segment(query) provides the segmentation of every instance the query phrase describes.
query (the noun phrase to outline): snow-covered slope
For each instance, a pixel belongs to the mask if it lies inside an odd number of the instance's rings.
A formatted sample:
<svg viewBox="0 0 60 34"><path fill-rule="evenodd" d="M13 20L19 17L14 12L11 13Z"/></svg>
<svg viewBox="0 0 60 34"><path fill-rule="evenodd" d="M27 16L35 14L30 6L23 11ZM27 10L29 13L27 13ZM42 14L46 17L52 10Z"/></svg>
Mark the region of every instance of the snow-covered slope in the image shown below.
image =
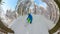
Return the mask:
<svg viewBox="0 0 60 34"><path fill-rule="evenodd" d="M26 22L27 15L23 16L21 16L17 18L17 19L13 21L11 25L9 26L13 31L14 29L15 34L49 34L48 30L54 27L55 23L54 25L52 21L51 23L51 21L46 19L44 16L40 15L33 15L33 19L32 24L28 24L28 26ZM27 26L26 27L26 25L27 25Z"/></svg>

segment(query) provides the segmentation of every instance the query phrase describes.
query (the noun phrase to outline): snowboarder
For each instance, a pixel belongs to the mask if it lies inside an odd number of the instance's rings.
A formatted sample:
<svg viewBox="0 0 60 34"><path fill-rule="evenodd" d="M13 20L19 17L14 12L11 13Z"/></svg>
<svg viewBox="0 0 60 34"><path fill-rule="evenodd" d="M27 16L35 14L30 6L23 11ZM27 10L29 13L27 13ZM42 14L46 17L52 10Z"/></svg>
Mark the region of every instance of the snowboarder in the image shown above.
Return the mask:
<svg viewBox="0 0 60 34"><path fill-rule="evenodd" d="M31 24L33 19L32 15L29 13L27 18L27 22Z"/></svg>

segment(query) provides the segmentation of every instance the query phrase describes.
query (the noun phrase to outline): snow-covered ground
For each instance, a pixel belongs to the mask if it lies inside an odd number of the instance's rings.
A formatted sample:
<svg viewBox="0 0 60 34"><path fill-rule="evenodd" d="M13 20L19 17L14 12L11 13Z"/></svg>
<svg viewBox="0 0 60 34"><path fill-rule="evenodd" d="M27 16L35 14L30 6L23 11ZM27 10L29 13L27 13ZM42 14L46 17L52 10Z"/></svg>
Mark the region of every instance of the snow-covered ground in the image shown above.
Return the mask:
<svg viewBox="0 0 60 34"><path fill-rule="evenodd" d="M33 15L33 19L32 24L27 24L26 20L27 16L26 14L25 16L21 16L17 18L17 19L13 21L11 25L9 27L13 30L14 30L15 33L13 34L49 34L49 32L48 31L56 25L54 24L53 23L53 22L45 18L44 16L40 15Z"/></svg>

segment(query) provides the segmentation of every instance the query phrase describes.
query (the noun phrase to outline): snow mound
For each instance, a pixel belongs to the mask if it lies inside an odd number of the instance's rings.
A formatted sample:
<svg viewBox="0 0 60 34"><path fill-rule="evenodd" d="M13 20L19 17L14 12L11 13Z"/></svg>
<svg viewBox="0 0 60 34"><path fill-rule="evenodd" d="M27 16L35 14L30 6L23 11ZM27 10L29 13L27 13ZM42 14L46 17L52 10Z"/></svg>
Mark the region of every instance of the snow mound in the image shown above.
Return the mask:
<svg viewBox="0 0 60 34"><path fill-rule="evenodd" d="M15 34L49 34L48 30L49 31L52 27L53 28L55 24L53 24L53 22L49 20L47 20L44 16L40 15L33 15L32 14L33 18L32 24L29 24L27 25L26 21L27 15L23 16L21 16L17 18L17 19L12 22L13 23L9 26L13 31L14 29ZM27 26L25 26L26 24Z"/></svg>

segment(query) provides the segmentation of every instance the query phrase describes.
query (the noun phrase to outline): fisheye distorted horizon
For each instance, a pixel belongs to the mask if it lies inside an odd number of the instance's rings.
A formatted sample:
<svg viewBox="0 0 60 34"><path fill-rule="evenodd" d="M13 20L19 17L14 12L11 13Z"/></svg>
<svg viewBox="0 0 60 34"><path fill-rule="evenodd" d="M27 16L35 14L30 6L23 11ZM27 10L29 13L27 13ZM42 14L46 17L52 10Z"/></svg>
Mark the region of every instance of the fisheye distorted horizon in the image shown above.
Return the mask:
<svg viewBox="0 0 60 34"><path fill-rule="evenodd" d="M14 10L17 4L17 1L19 0L4 0L2 1L6 3L2 3L4 4L2 6L4 11L8 10L6 9L10 9ZM40 5L44 7L48 6L45 4L47 3L42 2L42 0L37 0L39 1L35 0L33 1L36 2L36 3L39 7Z"/></svg>

